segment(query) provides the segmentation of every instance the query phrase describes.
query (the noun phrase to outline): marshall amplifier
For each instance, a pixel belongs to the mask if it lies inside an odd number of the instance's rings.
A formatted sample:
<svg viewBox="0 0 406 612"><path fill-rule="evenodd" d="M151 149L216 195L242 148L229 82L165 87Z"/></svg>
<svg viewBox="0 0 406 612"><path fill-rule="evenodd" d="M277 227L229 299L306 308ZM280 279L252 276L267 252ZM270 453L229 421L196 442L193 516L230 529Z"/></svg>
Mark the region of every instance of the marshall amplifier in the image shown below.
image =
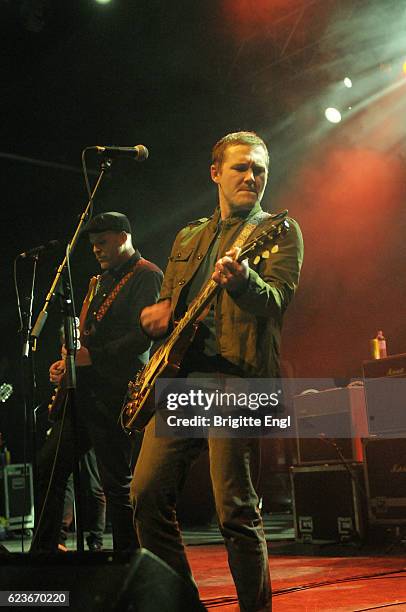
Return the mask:
<svg viewBox="0 0 406 612"><path fill-rule="evenodd" d="M363 370L369 430L371 434L380 436L391 435L396 437L406 435L406 353L377 360L365 361L363 365Z"/></svg>
<svg viewBox="0 0 406 612"><path fill-rule="evenodd" d="M371 524L406 524L406 438L396 439L381 438L364 440L365 468L365 478L368 502L368 516Z"/></svg>
<svg viewBox="0 0 406 612"><path fill-rule="evenodd" d="M353 387L337 388L295 396L293 401L295 414L296 424L298 456L298 464L305 465L327 463L341 463L343 455L345 460L362 462L363 458L363 450L361 438L368 435L364 390L362 386Z"/></svg>

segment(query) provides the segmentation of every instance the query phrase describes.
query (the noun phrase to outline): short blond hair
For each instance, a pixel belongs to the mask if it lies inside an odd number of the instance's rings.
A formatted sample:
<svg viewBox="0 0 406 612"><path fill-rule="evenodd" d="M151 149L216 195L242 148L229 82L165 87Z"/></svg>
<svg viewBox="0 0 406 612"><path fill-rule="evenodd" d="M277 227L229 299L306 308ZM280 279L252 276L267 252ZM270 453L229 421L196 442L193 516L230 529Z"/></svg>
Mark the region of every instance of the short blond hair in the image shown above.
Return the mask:
<svg viewBox="0 0 406 612"><path fill-rule="evenodd" d="M269 165L269 154L268 149L264 141L255 132L249 131L241 131L235 132L226 135L215 144L212 150L212 164L216 165L219 169L222 166L227 148L231 146L237 145L262 146L266 154L266 160L267 168Z"/></svg>

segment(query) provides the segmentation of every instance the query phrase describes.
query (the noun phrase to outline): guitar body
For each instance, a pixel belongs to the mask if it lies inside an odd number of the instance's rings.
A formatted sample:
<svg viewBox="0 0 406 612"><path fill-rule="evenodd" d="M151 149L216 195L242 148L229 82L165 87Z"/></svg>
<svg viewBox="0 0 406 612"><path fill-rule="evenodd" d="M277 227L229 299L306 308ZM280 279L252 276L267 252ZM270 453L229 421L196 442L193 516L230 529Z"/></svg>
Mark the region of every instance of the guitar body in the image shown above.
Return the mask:
<svg viewBox="0 0 406 612"><path fill-rule="evenodd" d="M195 322L183 331L169 351L162 351L159 349L152 358L150 363L145 366L138 373L134 381L129 382L127 396L121 414L121 421L123 428L130 434L133 430L142 431L150 421L156 411L155 390L155 386L158 379L174 378L178 375L184 356L194 339L200 322ZM149 377L150 365L157 356L157 364L152 375Z"/></svg>

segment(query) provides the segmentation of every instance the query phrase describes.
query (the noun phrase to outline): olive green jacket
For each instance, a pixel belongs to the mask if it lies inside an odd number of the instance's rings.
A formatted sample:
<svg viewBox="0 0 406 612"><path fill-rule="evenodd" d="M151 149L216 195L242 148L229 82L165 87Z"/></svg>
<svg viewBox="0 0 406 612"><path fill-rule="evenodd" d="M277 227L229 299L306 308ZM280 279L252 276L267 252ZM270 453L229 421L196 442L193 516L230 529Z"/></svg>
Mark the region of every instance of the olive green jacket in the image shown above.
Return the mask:
<svg viewBox="0 0 406 612"><path fill-rule="evenodd" d="M303 243L301 231L296 221L288 218L290 228L287 234L278 241L278 246L272 249L272 245L257 248L249 257L249 277L246 289L238 294L232 294L224 290L218 295L215 309L216 335L219 354L233 364L242 369L247 377L275 377L279 375L279 358L281 331L283 314L297 288L303 257ZM182 302L182 292L191 280L215 237L221 212L217 209L212 217L198 220L189 224L178 233L170 255L161 290L160 300L171 299L173 313ZM234 243L246 220L250 220L261 208L258 203L247 217L235 216L225 220L220 238L219 257ZM261 222L250 236L249 241L272 224L272 215Z"/></svg>

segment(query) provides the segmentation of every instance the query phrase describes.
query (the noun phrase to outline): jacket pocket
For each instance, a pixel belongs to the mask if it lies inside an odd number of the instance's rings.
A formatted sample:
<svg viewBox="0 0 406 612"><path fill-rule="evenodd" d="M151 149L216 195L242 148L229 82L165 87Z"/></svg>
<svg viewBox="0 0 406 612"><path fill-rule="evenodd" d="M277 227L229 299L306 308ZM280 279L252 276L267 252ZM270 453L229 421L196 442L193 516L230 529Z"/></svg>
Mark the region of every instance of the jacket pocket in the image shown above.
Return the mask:
<svg viewBox="0 0 406 612"><path fill-rule="evenodd" d="M188 262L192 254L193 250L193 248L189 247L190 248L180 249L176 252L170 257L170 261L174 263L179 262L180 264Z"/></svg>

